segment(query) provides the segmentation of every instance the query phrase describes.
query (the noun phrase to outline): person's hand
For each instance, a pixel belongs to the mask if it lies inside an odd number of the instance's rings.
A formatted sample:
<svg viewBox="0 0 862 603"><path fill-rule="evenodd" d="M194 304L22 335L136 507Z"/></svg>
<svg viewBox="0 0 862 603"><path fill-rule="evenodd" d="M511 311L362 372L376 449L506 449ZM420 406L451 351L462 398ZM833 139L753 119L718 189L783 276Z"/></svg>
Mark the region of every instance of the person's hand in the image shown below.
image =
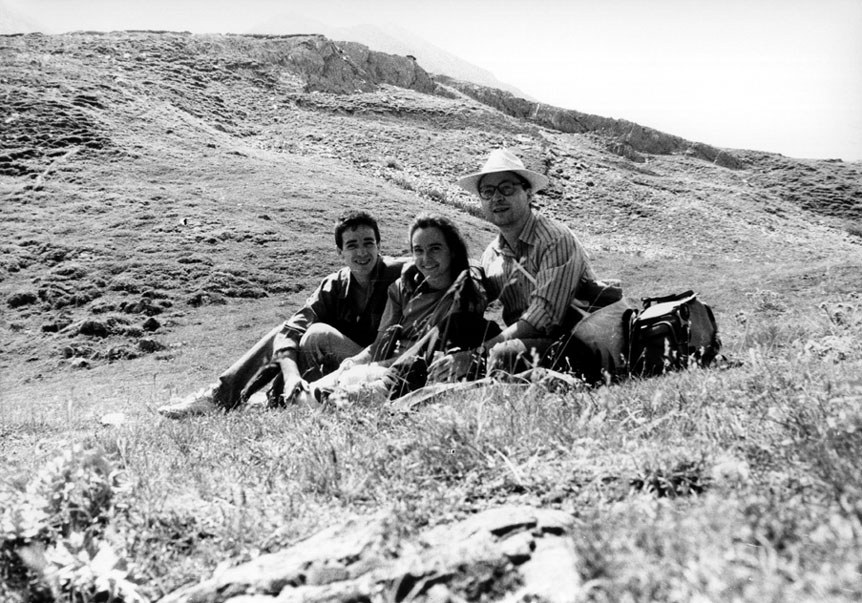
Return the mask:
<svg viewBox="0 0 862 603"><path fill-rule="evenodd" d="M529 359L527 347L521 339L511 339L496 344L489 349L486 367L489 375L496 370L501 370L508 373L512 368L516 358L521 357Z"/></svg>
<svg viewBox="0 0 862 603"><path fill-rule="evenodd" d="M341 361L338 368L335 370L339 374L349 370L357 364L356 360L352 357L348 357Z"/></svg>
<svg viewBox="0 0 862 603"><path fill-rule="evenodd" d="M469 370L472 359L472 352L469 350L465 350L447 354L432 362L428 369L428 382L455 382L465 377Z"/></svg>
<svg viewBox="0 0 862 603"><path fill-rule="evenodd" d="M308 382L300 376L296 374L292 374L288 375L283 373L284 379L284 387L282 395L285 403L290 404L302 402L311 390Z"/></svg>

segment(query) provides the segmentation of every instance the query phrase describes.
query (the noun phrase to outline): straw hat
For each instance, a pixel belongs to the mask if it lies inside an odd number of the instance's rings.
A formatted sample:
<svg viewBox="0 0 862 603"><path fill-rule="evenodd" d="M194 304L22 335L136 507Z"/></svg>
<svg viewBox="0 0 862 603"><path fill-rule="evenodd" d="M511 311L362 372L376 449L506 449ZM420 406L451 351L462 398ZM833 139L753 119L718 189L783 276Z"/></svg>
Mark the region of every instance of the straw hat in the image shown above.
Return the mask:
<svg viewBox="0 0 862 603"><path fill-rule="evenodd" d="M491 152L486 162L480 171L465 176L458 180L456 184L471 193L478 194L478 184L482 177L488 174L503 172L513 172L518 174L529 182L534 193L548 186L549 180L545 175L526 169L522 161L510 151L506 149L498 149Z"/></svg>

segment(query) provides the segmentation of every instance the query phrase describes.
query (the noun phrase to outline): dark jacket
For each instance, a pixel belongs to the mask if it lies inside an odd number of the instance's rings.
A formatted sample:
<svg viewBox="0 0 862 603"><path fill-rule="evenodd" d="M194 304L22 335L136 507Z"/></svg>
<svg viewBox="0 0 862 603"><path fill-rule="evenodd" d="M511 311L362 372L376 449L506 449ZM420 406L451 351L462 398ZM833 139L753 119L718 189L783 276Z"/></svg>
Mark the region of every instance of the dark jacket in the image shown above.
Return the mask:
<svg viewBox="0 0 862 603"><path fill-rule="evenodd" d="M310 325L319 322L330 325L361 346L370 345L375 339L387 299L387 290L390 284L397 280L401 274L405 260L379 257L371 278L372 294L365 307L358 307L351 300L348 294L351 286L356 286L349 269L345 267L325 277L317 288L306 301L305 305L284 323L281 332L276 337L273 350L275 355L284 350L298 351L300 341Z"/></svg>
<svg viewBox="0 0 862 603"><path fill-rule="evenodd" d="M424 283L424 279L414 264L408 262L400 278L389 287L389 297L378 337L372 349L372 357L378 361L398 355L435 327L440 330L434 344L425 351L429 354L436 349L446 350L455 347L467 348L479 346L487 336L489 326L483 317L487 297L481 281L481 271L475 267L461 272L449 288L444 291L429 290Z"/></svg>

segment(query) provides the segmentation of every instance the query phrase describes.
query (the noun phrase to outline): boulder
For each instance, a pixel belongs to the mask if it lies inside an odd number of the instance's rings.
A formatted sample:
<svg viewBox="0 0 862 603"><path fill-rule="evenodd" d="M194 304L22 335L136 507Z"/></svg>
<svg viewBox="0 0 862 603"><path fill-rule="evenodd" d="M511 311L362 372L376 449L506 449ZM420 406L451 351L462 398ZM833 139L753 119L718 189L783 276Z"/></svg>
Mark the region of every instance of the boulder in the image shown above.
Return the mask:
<svg viewBox="0 0 862 603"><path fill-rule="evenodd" d="M157 330L161 327L161 323L157 319L150 317L143 323L142 327L144 330L152 332Z"/></svg>
<svg viewBox="0 0 862 603"><path fill-rule="evenodd" d="M565 512L524 506L505 506L484 511L457 522L435 526L412 538L400 538L397 519L386 513L357 518L321 531L286 549L222 571L212 577L174 592L163 598L160 603L258 603L325 602L332 603L376 600L385 593L394 600L429 601L452 600L575 602L583 597L578 558L572 535L574 518Z"/></svg>

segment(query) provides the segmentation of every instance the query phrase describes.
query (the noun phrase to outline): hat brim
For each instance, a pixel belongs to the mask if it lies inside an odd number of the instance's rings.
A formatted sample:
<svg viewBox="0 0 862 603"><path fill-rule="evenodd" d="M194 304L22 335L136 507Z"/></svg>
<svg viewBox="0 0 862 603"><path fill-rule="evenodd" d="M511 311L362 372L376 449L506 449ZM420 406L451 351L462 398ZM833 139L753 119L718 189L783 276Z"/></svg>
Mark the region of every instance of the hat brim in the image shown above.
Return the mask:
<svg viewBox="0 0 862 603"><path fill-rule="evenodd" d="M482 171L470 174L456 181L456 185L471 193L478 195L478 184L483 177L490 174L506 172L511 172L519 175L529 182L533 192L537 192L547 187L549 183L549 179L542 174L525 169L499 169L501 170Z"/></svg>

